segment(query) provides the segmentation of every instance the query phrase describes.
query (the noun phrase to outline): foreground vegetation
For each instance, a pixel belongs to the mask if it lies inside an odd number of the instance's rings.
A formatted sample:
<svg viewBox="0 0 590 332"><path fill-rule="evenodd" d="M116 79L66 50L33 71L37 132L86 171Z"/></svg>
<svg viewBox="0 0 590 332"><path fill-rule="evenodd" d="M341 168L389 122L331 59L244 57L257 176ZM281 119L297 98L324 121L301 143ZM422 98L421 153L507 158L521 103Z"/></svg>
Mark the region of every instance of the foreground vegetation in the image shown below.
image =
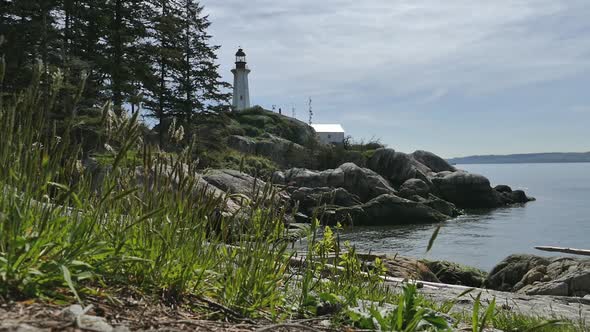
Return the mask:
<svg viewBox="0 0 590 332"><path fill-rule="evenodd" d="M300 258L294 257L285 238L285 209L276 204L272 187L263 188L264 194L256 201L243 200L242 214L230 216L218 213L227 197L215 197L206 190L197 189L196 165L192 156L196 144L188 145L176 153L161 153L157 147L144 142L137 116L115 116L108 105L102 110L101 125L105 127L104 145L109 146L109 170L106 175L98 177L86 171L81 162L84 152L69 134L80 124L75 116L63 123L65 135L57 135L55 122L48 123L47 115L57 104L63 89L61 73L55 72L49 94L40 93L40 71L37 71L30 87L21 93L0 99L0 130L2 137L0 148L0 302L31 299L89 304L89 298L115 296L114 287L135 289L149 298L172 304L191 297L213 302L238 313L243 318L277 321L328 314L334 325L398 331L447 330L459 324L469 323L476 332L493 325L510 331L545 330L582 331L584 327L570 324L557 327L540 319L511 316L497 309L493 303L480 311L478 298L473 313L452 314L453 320L443 314L451 312L452 303L440 304L429 303L417 293L417 286L406 285L401 293L383 282L383 264L377 259L370 269L362 264L353 247L338 241L339 227L323 229L323 237L318 237L319 223L314 223L308 233L307 255Z"/></svg>

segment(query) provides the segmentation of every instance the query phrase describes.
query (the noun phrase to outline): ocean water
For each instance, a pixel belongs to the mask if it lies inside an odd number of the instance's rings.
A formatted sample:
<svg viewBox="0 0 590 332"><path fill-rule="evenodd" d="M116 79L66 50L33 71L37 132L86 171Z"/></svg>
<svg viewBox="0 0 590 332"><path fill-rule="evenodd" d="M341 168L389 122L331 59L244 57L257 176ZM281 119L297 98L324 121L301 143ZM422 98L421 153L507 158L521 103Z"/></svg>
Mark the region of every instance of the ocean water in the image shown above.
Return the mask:
<svg viewBox="0 0 590 332"><path fill-rule="evenodd" d="M457 168L484 175L489 178L493 186L500 184L510 185L514 189L522 189L538 200L524 205L490 210L467 211L467 214L446 222L442 228L431 252L426 255L425 250L436 225L421 225L378 227L356 227L343 233L342 240L348 240L362 252L394 254L419 258L442 259L477 267L488 271L508 255L516 253L529 253L553 257L557 253L545 253L534 249L535 246L544 245L590 249L590 163L573 163L571 164L508 164L458 165Z"/></svg>

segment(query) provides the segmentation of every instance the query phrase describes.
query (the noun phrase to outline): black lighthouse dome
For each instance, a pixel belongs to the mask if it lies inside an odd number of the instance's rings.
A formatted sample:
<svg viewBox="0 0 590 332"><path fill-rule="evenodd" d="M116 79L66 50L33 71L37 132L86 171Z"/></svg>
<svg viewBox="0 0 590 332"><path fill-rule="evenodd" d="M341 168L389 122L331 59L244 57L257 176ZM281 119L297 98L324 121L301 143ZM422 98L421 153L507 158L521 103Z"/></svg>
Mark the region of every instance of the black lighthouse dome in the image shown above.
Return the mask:
<svg viewBox="0 0 590 332"><path fill-rule="evenodd" d="M236 57L236 63L246 63L246 55L242 48L239 48L235 55Z"/></svg>

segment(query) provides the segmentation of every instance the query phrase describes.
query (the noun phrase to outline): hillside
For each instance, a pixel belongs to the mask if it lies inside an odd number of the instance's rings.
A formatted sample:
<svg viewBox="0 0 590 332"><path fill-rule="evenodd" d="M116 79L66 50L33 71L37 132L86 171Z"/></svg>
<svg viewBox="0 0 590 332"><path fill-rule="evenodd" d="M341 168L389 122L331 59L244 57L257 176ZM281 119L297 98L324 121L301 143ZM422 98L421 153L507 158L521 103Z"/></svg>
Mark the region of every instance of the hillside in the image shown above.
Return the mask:
<svg viewBox="0 0 590 332"><path fill-rule="evenodd" d="M500 155L479 155L447 159L451 164L492 164L515 163L571 163L590 162L590 152L584 153L540 153L522 154Z"/></svg>

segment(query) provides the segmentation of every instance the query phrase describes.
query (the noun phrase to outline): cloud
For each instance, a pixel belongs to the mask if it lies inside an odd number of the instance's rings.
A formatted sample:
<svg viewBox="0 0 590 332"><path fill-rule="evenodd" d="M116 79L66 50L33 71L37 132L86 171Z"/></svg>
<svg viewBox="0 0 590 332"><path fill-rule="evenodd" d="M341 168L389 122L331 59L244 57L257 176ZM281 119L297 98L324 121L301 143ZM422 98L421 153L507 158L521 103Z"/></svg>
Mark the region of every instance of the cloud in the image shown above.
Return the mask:
<svg viewBox="0 0 590 332"><path fill-rule="evenodd" d="M578 106L574 106L570 109L571 111L572 112L582 114L590 114L590 105L576 105Z"/></svg>
<svg viewBox="0 0 590 332"><path fill-rule="evenodd" d="M211 32L216 43L221 44L220 59L225 80L231 81L232 58L238 45L245 47L252 70L251 79L252 101L267 106L273 104L296 105L297 109L305 109L305 101L312 95L319 116L339 121L351 121L344 127L353 128L366 124L357 131L371 137L371 124L383 119L394 118L396 123L415 121L409 114L416 111L432 112L443 101L453 100L461 111L463 101L517 91L568 79L590 72L590 7L585 0L503 0L489 1L455 0L446 1L434 0L370 0L353 2L346 0L202 0L212 21ZM358 115L360 109L364 113L361 120Z"/></svg>

